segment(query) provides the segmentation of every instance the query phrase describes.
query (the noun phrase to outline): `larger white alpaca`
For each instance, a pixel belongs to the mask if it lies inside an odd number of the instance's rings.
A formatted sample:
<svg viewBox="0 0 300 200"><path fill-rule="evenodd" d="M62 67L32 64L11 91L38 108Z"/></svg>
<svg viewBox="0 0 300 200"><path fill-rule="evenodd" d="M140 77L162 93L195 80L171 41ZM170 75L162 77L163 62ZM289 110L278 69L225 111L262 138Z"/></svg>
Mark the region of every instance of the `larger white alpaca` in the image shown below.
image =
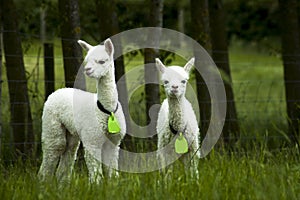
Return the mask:
<svg viewBox="0 0 300 200"><path fill-rule="evenodd" d="M187 82L189 78L189 72L194 63L194 58L188 61L184 67L175 66L165 67L161 61L157 57L156 61L156 65L162 75L161 76L167 98L163 102L158 115L157 127L158 141L158 149L162 149L165 145L171 144L171 148L167 148L167 151L163 154L161 151L158 156L162 163L162 167L166 165L167 157L171 155L178 155L182 154L179 159L187 166L192 165L195 171L197 167L197 161L200 157L199 144L199 129L194 111L190 103L185 96ZM176 139L182 137L181 144L186 139L188 147L181 147L179 154L176 149ZM183 136L179 136L181 132Z"/></svg>
<svg viewBox="0 0 300 200"><path fill-rule="evenodd" d="M57 180L62 181L69 180L76 157L77 151L81 140L85 151L85 159L91 181L100 181L104 172L110 176L112 173L112 168L118 169L119 144L126 131L125 120L121 105L118 100L118 95L115 82L113 57L114 49L111 39L107 39L103 45L92 46L85 42L80 40L78 42L87 52L84 62L84 66L85 74L91 78L97 79L97 94L84 91L72 88L66 88L58 90L49 96L44 106L42 121L42 144L43 158L38 175L41 179L56 174ZM108 119L111 112L114 112L115 118L119 121L121 132L112 134L108 132ZM99 160L105 160L108 168L100 164ZM105 168L103 172L102 167Z"/></svg>

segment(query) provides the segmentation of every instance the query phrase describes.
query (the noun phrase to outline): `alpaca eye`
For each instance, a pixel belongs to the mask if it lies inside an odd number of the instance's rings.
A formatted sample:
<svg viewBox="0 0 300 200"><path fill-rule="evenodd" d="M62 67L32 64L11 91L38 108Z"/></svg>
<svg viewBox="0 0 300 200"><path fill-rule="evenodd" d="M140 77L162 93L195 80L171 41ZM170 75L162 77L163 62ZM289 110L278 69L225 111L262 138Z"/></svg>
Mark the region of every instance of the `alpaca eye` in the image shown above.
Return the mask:
<svg viewBox="0 0 300 200"><path fill-rule="evenodd" d="M166 80L165 79L164 84L168 84L170 82Z"/></svg>
<svg viewBox="0 0 300 200"><path fill-rule="evenodd" d="M186 80L182 80L181 83L185 84L186 82Z"/></svg>
<svg viewBox="0 0 300 200"><path fill-rule="evenodd" d="M99 64L104 64L105 62L106 61L100 60L96 62Z"/></svg>

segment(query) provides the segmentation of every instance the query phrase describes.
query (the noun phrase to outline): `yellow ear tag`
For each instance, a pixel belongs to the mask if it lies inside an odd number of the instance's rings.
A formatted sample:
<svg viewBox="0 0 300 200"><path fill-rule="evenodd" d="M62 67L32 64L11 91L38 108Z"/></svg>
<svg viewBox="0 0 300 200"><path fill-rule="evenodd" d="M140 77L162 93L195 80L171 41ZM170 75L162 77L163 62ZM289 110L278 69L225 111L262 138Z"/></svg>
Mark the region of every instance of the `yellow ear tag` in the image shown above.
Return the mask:
<svg viewBox="0 0 300 200"><path fill-rule="evenodd" d="M119 123L115 117L113 112L111 112L111 114L108 119L108 132L113 134L118 133L119 133L121 129L120 130L120 126Z"/></svg>
<svg viewBox="0 0 300 200"><path fill-rule="evenodd" d="M188 152L188 143L187 141L181 132L180 133L175 142L175 152L179 154L183 154Z"/></svg>

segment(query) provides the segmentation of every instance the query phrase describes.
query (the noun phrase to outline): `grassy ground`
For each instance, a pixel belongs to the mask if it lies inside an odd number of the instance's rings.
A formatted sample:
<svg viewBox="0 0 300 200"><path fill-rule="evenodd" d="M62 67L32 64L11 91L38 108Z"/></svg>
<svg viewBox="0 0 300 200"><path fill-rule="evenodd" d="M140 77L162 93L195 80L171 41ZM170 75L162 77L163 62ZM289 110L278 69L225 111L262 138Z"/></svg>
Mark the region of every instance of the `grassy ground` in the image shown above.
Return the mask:
<svg viewBox="0 0 300 200"><path fill-rule="evenodd" d="M35 199L113 199L275 199L300 199L300 178L299 155L293 149L273 154L264 151L258 152L249 152L246 154L229 154L222 155L213 152L206 158L201 160L199 167L199 179L194 178L189 175L184 175L183 168L177 168L166 177L158 172L147 173L143 174L135 174L121 173L119 178L114 178L109 180L105 179L102 184L89 184L86 172L83 168L77 168L71 183L61 189L55 181L49 181L42 184L36 179L36 166L22 164L6 167L0 167L0 194L2 199L20 199L24 200Z"/></svg>
<svg viewBox="0 0 300 200"><path fill-rule="evenodd" d="M269 144L274 147L278 147L278 144L284 141L286 137L287 128L285 94L282 62L280 55L269 52L257 45L245 44L236 40L234 44L230 46L230 64L233 82L232 84L234 92L238 116L242 131L242 140L253 139L253 134L259 141L267 139Z"/></svg>

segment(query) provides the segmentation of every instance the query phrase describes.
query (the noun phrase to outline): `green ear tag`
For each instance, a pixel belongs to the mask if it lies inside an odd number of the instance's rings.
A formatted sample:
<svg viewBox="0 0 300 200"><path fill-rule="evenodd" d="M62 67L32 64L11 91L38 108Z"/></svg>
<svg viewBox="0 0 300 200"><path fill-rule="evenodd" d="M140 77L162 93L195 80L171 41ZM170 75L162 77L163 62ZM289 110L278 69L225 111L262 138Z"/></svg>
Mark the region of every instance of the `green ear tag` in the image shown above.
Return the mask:
<svg viewBox="0 0 300 200"><path fill-rule="evenodd" d="M113 112L112 112L108 119L108 132L111 133L119 133L121 129L120 130L120 126L119 123L115 117Z"/></svg>
<svg viewBox="0 0 300 200"><path fill-rule="evenodd" d="M181 132L180 133L175 142L175 152L179 154L183 154L188 152L188 143L184 136L183 136Z"/></svg>

